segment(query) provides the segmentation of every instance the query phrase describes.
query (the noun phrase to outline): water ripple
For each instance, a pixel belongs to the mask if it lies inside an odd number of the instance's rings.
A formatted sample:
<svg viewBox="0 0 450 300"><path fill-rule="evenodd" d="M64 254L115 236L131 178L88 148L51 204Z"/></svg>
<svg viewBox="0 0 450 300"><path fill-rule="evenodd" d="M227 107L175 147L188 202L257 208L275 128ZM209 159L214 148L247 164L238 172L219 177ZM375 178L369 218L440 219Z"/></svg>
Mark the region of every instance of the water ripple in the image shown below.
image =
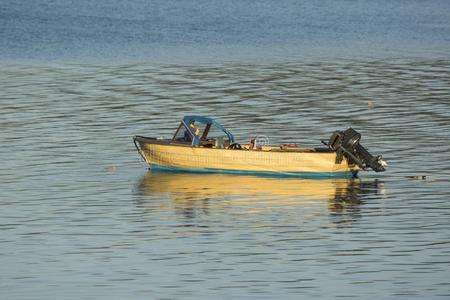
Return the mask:
<svg viewBox="0 0 450 300"><path fill-rule="evenodd" d="M0 227L2 294L9 299L52 298L55 294L68 299L117 297L122 298L174 298L195 299L249 296L261 298L295 298L300 293L312 297L353 297L371 299L405 297L444 298L450 294L448 283L449 207L450 61L431 60L356 60L294 63L177 65L171 64L85 65L71 64L47 66L3 65L0 75L0 159L0 205L2 209ZM382 153L390 165L385 174L363 174L361 179L343 180L278 179L247 176L173 174L146 172L131 142L132 135L171 136L180 118L186 114L213 115L243 141L257 135L265 135L273 142L295 141L305 145L318 145L335 130L351 126L363 133L362 143L375 153Z"/></svg>

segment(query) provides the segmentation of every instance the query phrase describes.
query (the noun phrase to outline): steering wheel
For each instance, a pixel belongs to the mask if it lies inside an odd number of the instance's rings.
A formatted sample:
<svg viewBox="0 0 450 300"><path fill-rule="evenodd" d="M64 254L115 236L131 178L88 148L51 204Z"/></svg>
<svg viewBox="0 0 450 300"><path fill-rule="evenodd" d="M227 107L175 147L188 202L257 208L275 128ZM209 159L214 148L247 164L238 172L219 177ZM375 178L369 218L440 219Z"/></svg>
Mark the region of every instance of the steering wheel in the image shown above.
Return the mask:
<svg viewBox="0 0 450 300"><path fill-rule="evenodd" d="M242 146L238 143L235 143L231 144L228 148L228 149L237 150L242 150Z"/></svg>

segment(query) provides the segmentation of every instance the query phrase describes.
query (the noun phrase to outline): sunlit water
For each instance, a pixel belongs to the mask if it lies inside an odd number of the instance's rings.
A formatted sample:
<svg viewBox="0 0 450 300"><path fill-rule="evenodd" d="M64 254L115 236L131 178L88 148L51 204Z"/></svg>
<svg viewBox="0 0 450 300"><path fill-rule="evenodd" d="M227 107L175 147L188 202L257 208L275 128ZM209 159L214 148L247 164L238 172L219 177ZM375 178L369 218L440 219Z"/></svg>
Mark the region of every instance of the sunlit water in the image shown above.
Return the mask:
<svg viewBox="0 0 450 300"><path fill-rule="evenodd" d="M450 47L449 1L419 1L169 1L18 1L5 0L0 3L0 299L281 299L342 298L375 299L450 299L450 62L448 54ZM277 178L215 174L196 174L149 172L131 142L135 134L170 138L184 114L200 114L214 117L244 143L254 136L267 137L270 143L291 142L318 147L333 131L352 127L362 133L362 144L374 154L382 154L389 164L387 172L379 174L362 172L358 179Z"/></svg>
<svg viewBox="0 0 450 300"><path fill-rule="evenodd" d="M1 294L3 299L128 299L159 298L212 299L326 297L354 297L372 299L405 297L449 298L449 216L450 62L442 60L354 61L246 65L242 64L166 65L140 64L115 66L65 65L42 66L4 65L0 74L1 98L0 231ZM356 180L333 180L287 179L215 174L208 175L148 172L132 143L132 135L171 136L180 118L187 113L215 116L243 142L256 135L266 135L271 142L293 141L316 146L334 130L352 126L363 134L362 142L371 152L383 154L390 166L384 174L364 173ZM426 180L416 180L408 176L426 176Z"/></svg>

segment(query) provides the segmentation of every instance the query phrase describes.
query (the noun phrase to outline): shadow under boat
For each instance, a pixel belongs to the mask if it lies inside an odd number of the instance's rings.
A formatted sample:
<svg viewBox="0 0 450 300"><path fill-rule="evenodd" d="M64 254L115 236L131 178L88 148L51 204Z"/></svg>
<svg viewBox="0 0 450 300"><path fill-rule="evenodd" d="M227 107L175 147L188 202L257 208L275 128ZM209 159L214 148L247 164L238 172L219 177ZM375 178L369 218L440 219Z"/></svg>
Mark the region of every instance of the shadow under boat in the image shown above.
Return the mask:
<svg viewBox="0 0 450 300"><path fill-rule="evenodd" d="M173 209L186 217L193 218L199 215L207 215L214 211L225 211L231 207L241 206L247 208L262 204L267 207L297 205L302 202L306 205L313 203L322 203L328 208L328 212L333 215L346 214L358 214L359 206L364 203L364 198L368 195L382 194L383 188L383 182L376 180L362 180L358 178L326 178L322 179L266 177L224 174L206 174L180 173L157 171L149 171L139 180L136 186L136 193L141 195L139 205L145 209L146 203L153 199L160 203L161 208ZM255 212L254 208L246 210ZM160 201L163 199L169 199L169 201ZM154 203L150 206L154 209Z"/></svg>

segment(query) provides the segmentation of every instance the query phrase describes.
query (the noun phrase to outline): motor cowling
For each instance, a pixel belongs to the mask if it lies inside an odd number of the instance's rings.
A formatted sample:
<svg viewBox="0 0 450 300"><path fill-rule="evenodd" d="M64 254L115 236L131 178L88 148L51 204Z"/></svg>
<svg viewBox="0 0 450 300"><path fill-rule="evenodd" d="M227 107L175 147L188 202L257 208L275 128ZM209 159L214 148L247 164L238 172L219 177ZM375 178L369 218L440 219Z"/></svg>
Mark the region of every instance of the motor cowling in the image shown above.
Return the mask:
<svg viewBox="0 0 450 300"><path fill-rule="evenodd" d="M365 169L370 168L376 172L381 172L385 171L385 166L388 164L383 160L381 155L374 156L367 151L360 143L361 138L361 134L355 130L351 128L344 131L335 131L331 136L327 144L329 148L337 153L337 163L340 163L345 156L348 159L349 163L358 165L360 168Z"/></svg>

